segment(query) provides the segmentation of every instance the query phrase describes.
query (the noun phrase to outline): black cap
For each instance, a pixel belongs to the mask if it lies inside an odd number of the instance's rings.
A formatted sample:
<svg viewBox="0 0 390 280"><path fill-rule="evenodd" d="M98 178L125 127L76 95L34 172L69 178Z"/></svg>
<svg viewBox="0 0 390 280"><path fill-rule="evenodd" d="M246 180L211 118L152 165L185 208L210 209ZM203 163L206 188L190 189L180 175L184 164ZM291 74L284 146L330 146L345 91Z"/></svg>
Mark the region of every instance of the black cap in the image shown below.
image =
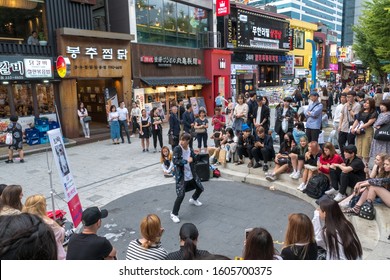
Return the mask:
<svg viewBox="0 0 390 280"><path fill-rule="evenodd" d="M108 216L108 211L105 209L100 210L98 207L92 207L85 209L82 214L82 221L84 225L85 226L89 226L94 224L98 222L98 220L105 218Z"/></svg>
<svg viewBox="0 0 390 280"><path fill-rule="evenodd" d="M352 153L356 154L357 152L357 147L354 145L349 145L344 147L344 152L346 152L350 154Z"/></svg>
<svg viewBox="0 0 390 280"><path fill-rule="evenodd" d="M262 101L263 99L264 98L260 95L257 95L256 97L257 101Z"/></svg>

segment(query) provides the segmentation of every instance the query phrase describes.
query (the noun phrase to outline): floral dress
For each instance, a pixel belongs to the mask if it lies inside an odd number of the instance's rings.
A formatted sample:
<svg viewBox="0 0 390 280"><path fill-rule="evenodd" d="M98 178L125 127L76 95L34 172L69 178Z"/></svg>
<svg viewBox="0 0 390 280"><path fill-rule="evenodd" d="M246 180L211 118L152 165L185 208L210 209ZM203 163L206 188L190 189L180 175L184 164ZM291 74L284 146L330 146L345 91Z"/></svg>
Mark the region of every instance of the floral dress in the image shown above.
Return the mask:
<svg viewBox="0 0 390 280"><path fill-rule="evenodd" d="M6 131L10 133L12 133L13 138L13 142L12 145L9 145L9 149L20 150L22 150L23 137L22 126L18 123L11 122L8 126Z"/></svg>

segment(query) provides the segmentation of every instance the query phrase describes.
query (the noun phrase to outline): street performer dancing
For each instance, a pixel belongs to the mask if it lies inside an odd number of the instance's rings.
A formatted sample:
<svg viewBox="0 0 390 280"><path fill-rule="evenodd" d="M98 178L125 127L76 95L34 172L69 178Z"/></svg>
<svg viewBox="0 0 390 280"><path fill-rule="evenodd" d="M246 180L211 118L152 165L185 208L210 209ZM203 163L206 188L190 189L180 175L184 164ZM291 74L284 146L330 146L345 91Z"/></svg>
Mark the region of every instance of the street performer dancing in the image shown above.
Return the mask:
<svg viewBox="0 0 390 280"><path fill-rule="evenodd" d="M191 135L185 132L180 139L179 145L174 148L173 153L173 162L175 166L176 190L177 197L174 204L173 209L170 215L171 218L174 223L179 223L180 221L178 214L182 202L185 196L185 192L187 192L195 189L195 191L191 198L189 199L189 203L197 206L201 206L202 204L198 199L200 195L204 189L201 182L199 177L195 171L194 160L197 156L191 148L190 150L189 143L191 139Z"/></svg>

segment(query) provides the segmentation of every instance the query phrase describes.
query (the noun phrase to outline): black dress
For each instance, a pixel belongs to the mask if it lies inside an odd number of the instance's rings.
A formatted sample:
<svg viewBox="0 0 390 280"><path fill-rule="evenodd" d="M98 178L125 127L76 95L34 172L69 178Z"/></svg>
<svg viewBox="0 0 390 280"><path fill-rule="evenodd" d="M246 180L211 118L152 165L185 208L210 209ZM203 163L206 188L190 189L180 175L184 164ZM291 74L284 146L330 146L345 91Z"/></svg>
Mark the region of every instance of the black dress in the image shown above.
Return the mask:
<svg viewBox="0 0 390 280"><path fill-rule="evenodd" d="M147 116L145 120L141 115L141 117L142 128L143 134L140 134L140 138L146 138L146 139L150 138L151 134L150 136L150 126L144 127L150 123L150 118L148 117Z"/></svg>

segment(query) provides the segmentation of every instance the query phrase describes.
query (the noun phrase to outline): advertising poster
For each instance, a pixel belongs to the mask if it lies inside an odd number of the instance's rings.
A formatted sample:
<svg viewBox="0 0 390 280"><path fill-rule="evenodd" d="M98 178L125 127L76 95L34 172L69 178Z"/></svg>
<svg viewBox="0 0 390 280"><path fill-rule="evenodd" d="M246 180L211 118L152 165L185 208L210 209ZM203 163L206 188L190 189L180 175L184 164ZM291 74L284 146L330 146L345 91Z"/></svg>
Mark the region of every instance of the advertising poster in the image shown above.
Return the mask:
<svg viewBox="0 0 390 280"><path fill-rule="evenodd" d="M144 88L140 88L138 89L134 89L134 99L139 105L140 110L145 109L145 99Z"/></svg>
<svg viewBox="0 0 390 280"><path fill-rule="evenodd" d="M199 113L199 109L198 102L196 97L190 97L190 101L193 109L193 113L194 115L198 115Z"/></svg>
<svg viewBox="0 0 390 280"><path fill-rule="evenodd" d="M80 224L82 216L82 208L81 203L79 199L78 194L72 173L71 172L65 147L60 129L55 129L47 132L52 150L54 159L63 188L64 192L65 201L68 203L68 207L71 215L74 226L76 227Z"/></svg>
<svg viewBox="0 0 390 280"><path fill-rule="evenodd" d="M110 108L113 104L114 105L118 108L118 98L116 88L110 87L112 88L105 88L104 93L104 95L106 107L107 120L108 120L108 116L110 112ZM89 111L91 110L86 109Z"/></svg>

